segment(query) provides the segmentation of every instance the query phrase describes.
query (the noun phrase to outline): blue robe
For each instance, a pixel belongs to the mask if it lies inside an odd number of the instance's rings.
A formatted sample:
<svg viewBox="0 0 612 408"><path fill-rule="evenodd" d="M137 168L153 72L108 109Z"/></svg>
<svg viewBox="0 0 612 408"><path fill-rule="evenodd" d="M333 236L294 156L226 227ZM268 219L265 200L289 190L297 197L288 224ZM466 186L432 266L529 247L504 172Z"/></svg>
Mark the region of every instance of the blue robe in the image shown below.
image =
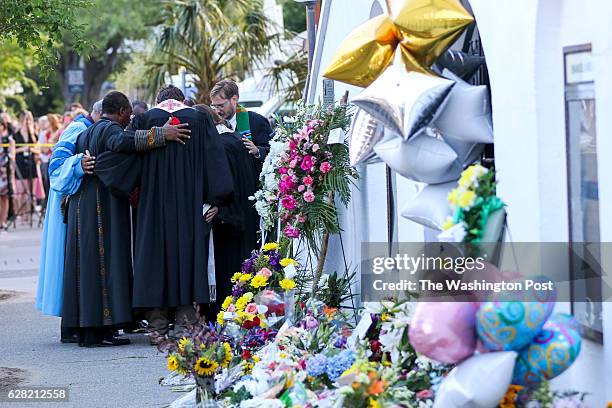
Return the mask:
<svg viewBox="0 0 612 408"><path fill-rule="evenodd" d="M54 147L49 163L50 188L43 231L39 276L36 304L36 308L46 315L61 316L62 307L64 260L66 237L66 226L64 222L61 208L62 198L74 194L78 189L84 174L81 165L82 154L75 154L75 146L78 136L92 124L87 118L80 116L67 127L61 135L59 141Z"/></svg>

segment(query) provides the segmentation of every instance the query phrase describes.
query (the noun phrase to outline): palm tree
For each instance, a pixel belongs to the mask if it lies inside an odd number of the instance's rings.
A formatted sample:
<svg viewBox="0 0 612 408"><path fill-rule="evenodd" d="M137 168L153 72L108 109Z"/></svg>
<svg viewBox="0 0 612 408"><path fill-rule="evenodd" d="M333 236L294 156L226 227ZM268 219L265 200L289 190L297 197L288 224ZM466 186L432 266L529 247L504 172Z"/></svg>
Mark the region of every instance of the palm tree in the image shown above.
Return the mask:
<svg viewBox="0 0 612 408"><path fill-rule="evenodd" d="M184 67L187 72L196 75L197 99L198 103L210 103L209 91L216 82L227 77L241 79L258 66L260 61L268 56L278 37L271 28L275 24L264 15L262 0L175 0L167 3L167 24L161 27L156 36L156 44L152 53L147 62L147 74L150 84L149 89L154 90L163 84L167 73L176 73L180 67Z"/></svg>

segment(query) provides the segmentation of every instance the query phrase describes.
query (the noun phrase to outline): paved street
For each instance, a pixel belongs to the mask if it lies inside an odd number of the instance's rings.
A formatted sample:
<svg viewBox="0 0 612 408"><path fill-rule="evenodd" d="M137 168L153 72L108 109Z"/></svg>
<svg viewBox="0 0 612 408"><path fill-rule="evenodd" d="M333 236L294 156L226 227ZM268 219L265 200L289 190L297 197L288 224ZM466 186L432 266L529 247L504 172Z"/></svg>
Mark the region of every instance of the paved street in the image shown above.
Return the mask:
<svg viewBox="0 0 612 408"><path fill-rule="evenodd" d="M121 347L86 349L73 344L60 344L59 339L59 318L43 316L34 308L34 298L36 289L40 248L41 229L20 228L0 235L0 387L5 389L11 386L67 386L70 390L70 401L51 405L65 407L163 407L182 395L158 385L158 380L167 373L163 357L157 353L156 349L148 345L148 339L142 335L131 335L132 345ZM45 406L50 404L0 403L0 407Z"/></svg>

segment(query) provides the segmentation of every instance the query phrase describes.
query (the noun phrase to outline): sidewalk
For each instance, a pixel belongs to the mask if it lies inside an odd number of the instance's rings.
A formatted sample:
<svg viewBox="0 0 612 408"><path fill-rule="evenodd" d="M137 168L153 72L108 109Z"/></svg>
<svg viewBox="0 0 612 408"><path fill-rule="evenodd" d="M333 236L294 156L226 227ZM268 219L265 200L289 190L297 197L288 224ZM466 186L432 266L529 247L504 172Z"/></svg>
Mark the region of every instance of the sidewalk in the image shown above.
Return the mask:
<svg viewBox="0 0 612 408"><path fill-rule="evenodd" d="M43 316L35 309L34 304L38 274L41 229L31 229L27 227L0 234L0 389L12 386L46 386L69 387L70 402L50 404L59 407L121 407L164 407L182 395L171 391L158 385L158 380L166 374L164 358L148 343L148 338L142 335L129 336L133 342L130 346L91 349L81 348L74 344L60 344L59 339L59 318ZM49 406L44 403L0 403L0 407Z"/></svg>

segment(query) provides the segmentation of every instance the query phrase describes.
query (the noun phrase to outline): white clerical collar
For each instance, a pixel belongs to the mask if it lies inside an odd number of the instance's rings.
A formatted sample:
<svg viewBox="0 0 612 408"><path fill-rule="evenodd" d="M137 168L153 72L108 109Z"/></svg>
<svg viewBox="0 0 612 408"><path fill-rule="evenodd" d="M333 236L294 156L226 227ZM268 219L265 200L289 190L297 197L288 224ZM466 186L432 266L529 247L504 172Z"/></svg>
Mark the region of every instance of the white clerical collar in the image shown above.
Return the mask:
<svg viewBox="0 0 612 408"><path fill-rule="evenodd" d="M189 108L191 108L190 107L177 100L173 99L169 99L161 102L157 105L154 107L171 113L172 113L182 109Z"/></svg>
<svg viewBox="0 0 612 408"><path fill-rule="evenodd" d="M216 127L219 134L228 133L233 133L233 131L223 124L217 124Z"/></svg>
<svg viewBox="0 0 612 408"><path fill-rule="evenodd" d="M232 129L236 129L237 121L237 115L235 112L231 119L229 119L229 122L232 128Z"/></svg>

